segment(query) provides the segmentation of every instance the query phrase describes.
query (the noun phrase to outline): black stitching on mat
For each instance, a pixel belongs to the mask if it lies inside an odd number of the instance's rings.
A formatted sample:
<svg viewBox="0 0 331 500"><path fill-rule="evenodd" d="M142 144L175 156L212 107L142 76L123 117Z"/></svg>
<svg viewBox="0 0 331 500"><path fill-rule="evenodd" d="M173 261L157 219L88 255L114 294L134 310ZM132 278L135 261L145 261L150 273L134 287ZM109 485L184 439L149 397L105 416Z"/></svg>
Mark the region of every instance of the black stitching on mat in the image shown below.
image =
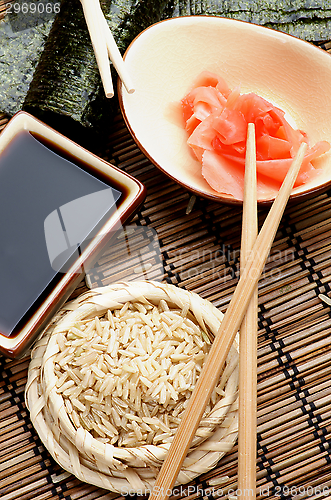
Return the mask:
<svg viewBox="0 0 331 500"><path fill-rule="evenodd" d="M264 461L262 456L261 458L264 462L258 462L258 467L259 465L260 470L265 471L268 473L264 475L264 479L265 479L267 484L272 483L274 487L275 488L279 486L280 486L278 479L280 478L280 474L279 471L273 471L272 469L272 465L275 465L274 464L271 458L270 460L264 455L265 460Z"/></svg>
<svg viewBox="0 0 331 500"><path fill-rule="evenodd" d="M261 446L260 441L262 436L258 433L257 435L258 455L257 465L260 470L264 472L264 478L267 484L271 483L275 489L280 486L278 479L282 478L279 471L273 471L274 462L272 458L267 457L268 450L266 445ZM264 453L258 453L261 449ZM269 494L271 489L268 488ZM265 475L265 471L267 472Z"/></svg>
<svg viewBox="0 0 331 500"><path fill-rule="evenodd" d="M277 339L277 331L273 329L272 319L263 317L266 312L264 305L260 305L261 317L259 317L259 323L260 329L265 331L265 339L270 341L270 351L275 353L277 361L296 399L300 404L300 408L303 415L307 416L307 425L312 429L314 438L316 439L327 464L331 464L331 456L326 452L331 446L331 440L326 439L327 430L323 425L322 416L315 412L318 410L313 402L308 402L310 394L308 389L304 388L305 380L303 376L300 376L299 371L289 352L284 352L286 347L282 339ZM313 258L309 258L307 249L304 242L301 237L293 237L297 231L295 227L291 222L290 217L285 215L286 225L282 225L279 229L284 236L291 243L293 254L297 264L304 271L309 271L308 276L309 283L315 284L313 289L317 297L322 292L331 290L329 283L323 283L323 274L319 271L315 271L316 263ZM281 477L278 471L273 472L273 461L268 458L268 449L267 445L262 445L262 437L259 433L257 437L258 457L258 465L261 470L267 471L266 481L278 486L277 479ZM331 309L329 314L331 318Z"/></svg>
<svg viewBox="0 0 331 500"><path fill-rule="evenodd" d="M317 264L313 258L309 256L309 251L305 245L306 243L300 235L294 238L293 235L296 232L295 226L290 222L289 218L285 214L284 218L286 219L287 225L291 231L292 235L288 234L287 235L290 239L294 249L293 253L303 271L309 270L310 272L307 277L309 282L315 285L314 290L317 297L320 293L324 293L326 290L330 291L330 287L329 283L322 284L323 275L321 271L315 271L314 269ZM316 280L313 275L317 276Z"/></svg>
<svg viewBox="0 0 331 500"><path fill-rule="evenodd" d="M266 312L266 309L263 303L259 305L260 310L262 315ZM264 321L266 321L268 320L263 318Z"/></svg>
<svg viewBox="0 0 331 500"><path fill-rule="evenodd" d="M50 466L46 466L45 461L41 463L45 466L44 470L47 470L48 474L46 478L48 484L51 486L50 491L51 491L54 498L58 497L60 499L65 499L66 497L65 493L68 489L65 483L54 483L52 477L52 476L56 475L56 473L53 468L52 461Z"/></svg>
<svg viewBox="0 0 331 500"><path fill-rule="evenodd" d="M308 389L301 391L306 395L302 399L305 405L302 409L303 413L304 413L309 417L307 421L310 427L314 429L313 434L318 441L318 445L322 453L330 449L331 444L331 440L326 438L327 433L327 429L324 427L320 427L323 423L321 416L319 414L315 415L314 412L318 409L313 401L309 403L306 398L310 395ZM329 453L326 453L324 457L327 463L330 464L331 460ZM308 408L307 410L306 405Z"/></svg>
<svg viewBox="0 0 331 500"><path fill-rule="evenodd" d="M327 283L324 283L325 292L323 293L329 293L331 291L331 287L330 283L326 282Z"/></svg>
<svg viewBox="0 0 331 500"><path fill-rule="evenodd" d="M35 446L31 449L36 457L40 457L43 459L38 463L42 470L49 472L46 477L47 483L52 485L50 490L53 497L60 496L58 497L65 500L65 495L57 490L52 480L51 476L56 474L53 468L53 459L45 449L40 439L27 416L28 411L25 406L24 399L24 392L18 393L15 391L20 388L14 380L11 384L7 384L7 389L11 397L10 399L13 405L17 406L19 410L16 414L19 422L21 422L21 427L28 436L28 441ZM10 368L5 368L3 365L3 372L2 374L4 379L9 380L13 375L10 370ZM46 466L46 460L50 460L50 465ZM63 489L62 490L66 489L66 485Z"/></svg>
<svg viewBox="0 0 331 500"><path fill-rule="evenodd" d="M265 456L268 452L268 449L266 445L261 445L260 442L262 439L261 435L258 432L257 434L258 452L259 459L260 457L263 461L267 460ZM260 463L260 466L261 470L264 468ZM259 453L260 449L262 452L263 453Z"/></svg>
<svg viewBox="0 0 331 500"><path fill-rule="evenodd" d="M182 279L181 281L180 275L175 271L175 267L171 262L170 264L166 264L167 267L168 265L168 270L166 270L167 275L168 275L166 279L167 283L171 284L175 284L181 283ZM174 280L177 282L177 283L174 282Z"/></svg>
<svg viewBox="0 0 331 500"><path fill-rule="evenodd" d="M300 372L299 371L297 368L298 367L294 364L291 368L292 368L294 376L297 378L298 378ZM304 381L305 380L301 377L299 378L302 378L302 384L300 385L303 385Z"/></svg>
<svg viewBox="0 0 331 500"><path fill-rule="evenodd" d="M273 338L274 340L274 335L271 329L272 325L273 325L272 321L270 317L264 318L264 313L268 312L267 311L264 305L265 304L259 304L260 311L259 316L259 329L265 331L264 335L264 339L267 340L271 340L271 343L269 347L270 347L272 351L276 352L276 348L274 345ZM260 336L260 331L259 334Z"/></svg>
<svg viewBox="0 0 331 500"><path fill-rule="evenodd" d="M268 335L268 339L271 341L270 346L271 351L277 353L276 359L280 367L282 368L285 375L286 379L291 379L292 377L288 371L288 364L292 363L293 361L289 353L284 353L282 348L286 346L284 344L281 338L279 341L277 338L277 330L272 330L271 325L265 325L265 329ZM287 360L285 363L283 360L284 356ZM278 348L276 344L278 344Z"/></svg>
<svg viewBox="0 0 331 500"><path fill-rule="evenodd" d="M287 224L290 228L292 232L291 242L294 248L294 254L297 259L300 260L300 265L303 270L309 270L313 269L315 274L321 279L323 278L323 274L319 271L315 271L314 268L317 264L313 257L309 257L309 253L310 253L308 249L305 245L306 243L304 239L299 235L294 238L293 235L297 230L293 224L291 224L289 219L287 219ZM323 287L323 283L319 283L318 286ZM309 275L307 279L311 279L311 275ZM316 280L312 279L312 282L316 282Z"/></svg>
<svg viewBox="0 0 331 500"><path fill-rule="evenodd" d="M214 497L212 493L212 488L209 487L206 481L202 481L201 484L201 488L202 486L199 496L201 498L208 498L208 500L214 500ZM197 491L198 493L199 491L198 486L198 481L196 481Z"/></svg>
<svg viewBox="0 0 331 500"><path fill-rule="evenodd" d="M41 457L39 463L42 469L47 471L49 473L46 477L47 483L51 486L50 490L54 498L58 497L64 500L66 497L64 493L68 489L66 484L62 482L54 483L52 477L61 474L66 471L61 469L57 472L55 469L58 465L45 447L35 430L30 440L30 441L35 443L33 450L36 457ZM49 465L45 464L48 460Z"/></svg>
<svg viewBox="0 0 331 500"><path fill-rule="evenodd" d="M206 209L206 204L200 200L199 207L201 211L203 221L209 234L212 235L219 246L219 250L226 260L226 266L232 270L235 277L239 272L239 257L236 256L238 249L234 250L233 246L225 243L221 236L222 232L219 227L215 224ZM234 262L231 265L231 260ZM231 257L233 254L235 257Z"/></svg>
<svg viewBox="0 0 331 500"><path fill-rule="evenodd" d="M307 424L313 431L313 436L317 439L319 448L324 455L327 464L331 464L331 457L325 451L331 447L331 440L327 440L325 436L325 428L322 427L322 418L314 413L317 409L314 403L307 400L310 395L309 390L303 387L305 383L304 377L299 377L299 372L289 352L284 352L285 344L283 339L277 339L277 330L273 330L269 324L265 328L271 342L270 347L272 352L277 353L276 359L283 372L286 379L290 387L294 394L295 399L300 403L300 409L303 415L307 417ZM262 436L258 434L257 442L259 461L259 465L261 469L263 468L268 471L268 478L277 486L272 476L273 460L268 458L267 446L261 446Z"/></svg>

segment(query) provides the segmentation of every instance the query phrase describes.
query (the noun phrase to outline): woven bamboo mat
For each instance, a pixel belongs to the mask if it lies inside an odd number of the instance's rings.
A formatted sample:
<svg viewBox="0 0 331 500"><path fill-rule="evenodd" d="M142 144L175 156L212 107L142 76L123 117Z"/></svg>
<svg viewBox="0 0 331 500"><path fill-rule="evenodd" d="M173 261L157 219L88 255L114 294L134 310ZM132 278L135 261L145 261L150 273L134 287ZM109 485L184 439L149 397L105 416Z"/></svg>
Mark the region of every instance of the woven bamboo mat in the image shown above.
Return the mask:
<svg viewBox="0 0 331 500"><path fill-rule="evenodd" d="M257 474L258 498L325 498L331 495L331 459L329 450L331 437L331 358L330 354L331 308L319 299L320 294L331 295L331 191L287 208L274 243L259 286L258 377L258 429ZM124 279L138 279L145 276L195 291L224 311L228 304L238 279L241 217L241 210L228 207L203 199L192 199L190 194L158 171L137 148L119 115L108 144L101 153L104 158L135 176L146 185L148 192L144 205L130 224L130 230L134 229L133 246L144 251L144 268L135 256L117 252L116 242L107 248L93 269L89 270L86 283L93 287ZM0 357L0 500L93 499L105 500L115 497L111 493L80 482L62 470L48 454L31 425L24 401L24 395L29 357L14 361ZM237 447L225 456L214 470L175 492L176 498L228 498L236 488L237 472ZM75 291L74 297L86 289L84 283ZM0 114L0 129L6 124L6 118ZM259 215L261 224L266 214L262 209ZM328 43L324 48L331 50Z"/></svg>
<svg viewBox="0 0 331 500"><path fill-rule="evenodd" d="M329 294L331 285L331 191L287 208L260 283L259 297L258 422L258 452L257 470L259 498L295 498L294 492L303 493L299 498L323 498L331 489L331 472L329 451L331 426L331 385L329 381L331 372L330 345L331 322L330 307L320 300L319 294ZM158 171L137 149L120 117L103 156L114 164L139 178L147 187L148 195L142 208L130 224L130 228L144 228L150 228L157 236L161 254L162 266L156 249L151 247L146 259L149 276L196 292L224 311L228 304L238 279L241 211L198 198L193 206L190 194ZM1 370L0 393L0 494L1 500L61 498L111 498L110 494L79 482L59 469L42 445L30 423L23 396L29 359L11 361L1 357L0 362ZM222 459L217 468L179 491L179 496L201 497L208 494L215 498L224 498L228 490L236 489L237 448ZM88 275L89 286L98 286L122 279L140 279L138 262L124 262L131 256L124 255L122 262L113 247L109 247ZM260 221L264 220L265 212L261 210ZM82 284L75 294L85 290Z"/></svg>

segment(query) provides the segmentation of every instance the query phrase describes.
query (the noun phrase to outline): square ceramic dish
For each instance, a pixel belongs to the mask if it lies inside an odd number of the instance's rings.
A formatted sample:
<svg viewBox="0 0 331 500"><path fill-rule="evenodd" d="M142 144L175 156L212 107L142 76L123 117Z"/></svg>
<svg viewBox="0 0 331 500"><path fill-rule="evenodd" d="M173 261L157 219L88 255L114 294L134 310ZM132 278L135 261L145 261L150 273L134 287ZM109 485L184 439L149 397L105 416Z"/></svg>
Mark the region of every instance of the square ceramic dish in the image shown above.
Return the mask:
<svg viewBox="0 0 331 500"><path fill-rule="evenodd" d="M10 121L0 136L0 353L13 358L22 356L72 292L117 229L133 214L143 201L145 193L144 187L140 182L101 159L25 112L19 112Z"/></svg>

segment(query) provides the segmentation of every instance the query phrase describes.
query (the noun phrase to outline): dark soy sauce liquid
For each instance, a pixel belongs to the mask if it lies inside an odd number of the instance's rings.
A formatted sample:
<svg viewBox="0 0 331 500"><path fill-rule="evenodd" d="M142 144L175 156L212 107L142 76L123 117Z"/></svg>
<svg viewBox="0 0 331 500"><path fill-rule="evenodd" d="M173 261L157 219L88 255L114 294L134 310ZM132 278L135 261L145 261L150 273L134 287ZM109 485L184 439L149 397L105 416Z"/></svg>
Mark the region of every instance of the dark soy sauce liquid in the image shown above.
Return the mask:
<svg viewBox="0 0 331 500"><path fill-rule="evenodd" d="M9 143L0 156L0 333L8 337L15 336L21 327L67 270L97 231L121 202L125 194L123 186L110 185L105 175L36 134L22 131Z"/></svg>

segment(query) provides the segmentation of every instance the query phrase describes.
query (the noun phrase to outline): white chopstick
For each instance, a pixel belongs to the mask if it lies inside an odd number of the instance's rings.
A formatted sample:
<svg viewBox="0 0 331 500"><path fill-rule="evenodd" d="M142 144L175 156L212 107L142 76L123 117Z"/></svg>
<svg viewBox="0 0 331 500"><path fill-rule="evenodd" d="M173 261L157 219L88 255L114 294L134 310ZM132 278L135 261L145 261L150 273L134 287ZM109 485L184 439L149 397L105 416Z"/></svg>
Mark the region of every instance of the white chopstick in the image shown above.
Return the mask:
<svg viewBox="0 0 331 500"><path fill-rule="evenodd" d="M96 15L96 10L94 0L81 0L84 14L93 47L101 78L106 96L108 98L114 97L114 92L110 68L107 47L105 43L105 39L103 33L102 23L99 15Z"/></svg>
<svg viewBox="0 0 331 500"><path fill-rule="evenodd" d="M80 0L83 7L84 15L87 25L94 50L105 93L107 97L114 97L114 92L110 68L109 59L110 58L127 92L131 94L135 90L127 70L123 59L100 6L99 0Z"/></svg>

